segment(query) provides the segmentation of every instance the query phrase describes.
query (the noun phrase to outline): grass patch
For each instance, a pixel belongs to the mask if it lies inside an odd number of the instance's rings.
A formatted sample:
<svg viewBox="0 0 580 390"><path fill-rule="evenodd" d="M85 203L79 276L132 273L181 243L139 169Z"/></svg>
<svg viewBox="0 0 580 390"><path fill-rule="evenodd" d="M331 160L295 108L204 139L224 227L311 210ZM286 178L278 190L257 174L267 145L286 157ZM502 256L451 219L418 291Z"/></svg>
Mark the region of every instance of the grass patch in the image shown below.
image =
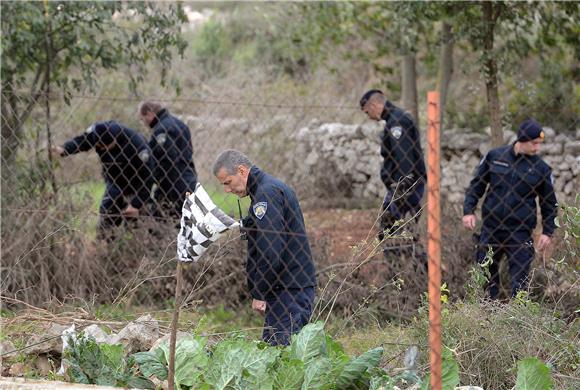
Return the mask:
<svg viewBox="0 0 580 390"><path fill-rule="evenodd" d="M235 195L225 193L220 186L211 183L203 185L213 201L222 211L236 219L240 218L239 208L241 208L242 214L244 217L247 215L251 202L249 195L241 199L240 199ZM238 198L240 206L238 208Z"/></svg>

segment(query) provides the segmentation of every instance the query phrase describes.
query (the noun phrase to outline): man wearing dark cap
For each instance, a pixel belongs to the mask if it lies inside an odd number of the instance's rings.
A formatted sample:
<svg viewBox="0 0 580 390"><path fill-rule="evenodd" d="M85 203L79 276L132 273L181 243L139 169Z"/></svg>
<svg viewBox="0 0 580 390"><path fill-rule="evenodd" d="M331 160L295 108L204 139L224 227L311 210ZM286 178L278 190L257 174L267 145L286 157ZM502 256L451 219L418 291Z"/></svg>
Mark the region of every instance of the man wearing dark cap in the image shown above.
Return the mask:
<svg viewBox="0 0 580 390"><path fill-rule="evenodd" d="M170 114L169 110L152 101L142 101L138 108L140 120L154 131L148 144L152 151L154 163L153 176L157 186L153 194L158 207L157 212L164 210L168 216L180 217L186 192L194 192L197 181L197 175L193 159L193 151L190 130L186 124L176 117Z"/></svg>
<svg viewBox="0 0 580 390"><path fill-rule="evenodd" d="M102 238L111 238L113 235L108 234L111 227L120 225L127 218L133 218L139 216L139 211L150 197L151 179L151 153L145 139L135 131L124 126L114 121L95 122L82 134L68 141L63 146L54 146L51 151L53 157L64 157L86 151L94 148L101 160L102 172L106 185L106 189L99 208L100 217L98 226L99 234Z"/></svg>
<svg viewBox="0 0 580 390"><path fill-rule="evenodd" d="M482 207L483 224L476 257L480 265L486 261L486 254L490 246L493 251L492 262L489 268L491 278L486 288L491 298L496 299L499 295L499 261L505 253L508 260L512 296L528 287L528 273L534 257L534 243L531 235L536 225L536 198L538 198L542 217L542 233L537 244L537 250L544 251L550 244L555 228L555 219L557 212L557 204L550 167L537 155L544 138L544 133L540 124L532 119L527 119L519 126L516 143L491 150L482 160L466 192L464 207L463 226L474 231L476 223L475 210L479 200L487 190L487 194Z"/></svg>
<svg viewBox="0 0 580 390"><path fill-rule="evenodd" d="M418 215L423 197L426 178L426 172L420 140L419 131L410 115L387 100L382 91L371 89L364 94L360 101L361 110L365 112L369 118L376 121L385 120L386 124L381 136L381 155L383 159L383 163L380 173L381 178L386 187L387 192L382 205L381 223L379 235L379 239L383 240L385 231L393 233L395 223L404 218L408 213L412 216Z"/></svg>

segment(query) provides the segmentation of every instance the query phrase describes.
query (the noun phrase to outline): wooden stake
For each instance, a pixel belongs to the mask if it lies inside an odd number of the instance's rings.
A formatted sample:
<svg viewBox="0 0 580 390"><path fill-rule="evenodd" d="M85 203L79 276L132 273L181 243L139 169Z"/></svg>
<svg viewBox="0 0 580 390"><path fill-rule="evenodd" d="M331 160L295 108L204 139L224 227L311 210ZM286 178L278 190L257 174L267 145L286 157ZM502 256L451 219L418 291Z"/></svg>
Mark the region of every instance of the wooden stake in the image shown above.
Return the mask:
<svg viewBox="0 0 580 390"><path fill-rule="evenodd" d="M168 390L174 390L175 359L176 337L177 333L179 313L181 304L182 276L183 264L180 260L177 261L176 278L175 299L175 303L171 327L169 354L168 386Z"/></svg>

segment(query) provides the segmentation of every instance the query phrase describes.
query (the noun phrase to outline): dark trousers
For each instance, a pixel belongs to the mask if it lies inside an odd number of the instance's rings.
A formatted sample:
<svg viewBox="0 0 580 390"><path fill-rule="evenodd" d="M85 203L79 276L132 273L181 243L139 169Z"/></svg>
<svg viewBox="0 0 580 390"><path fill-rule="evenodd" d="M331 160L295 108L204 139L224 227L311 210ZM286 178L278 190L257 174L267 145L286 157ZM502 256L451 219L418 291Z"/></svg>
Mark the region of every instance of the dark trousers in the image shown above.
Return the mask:
<svg viewBox="0 0 580 390"><path fill-rule="evenodd" d="M289 289L274 291L266 297L266 308L264 329L262 339L272 345L289 345L290 341L291 335L299 332L309 321L312 313L315 290L314 286L301 289Z"/></svg>
<svg viewBox="0 0 580 390"><path fill-rule="evenodd" d="M394 184L387 192L382 205L381 230L390 230L398 220L402 219L409 213L413 214L417 213L420 209L425 187L424 182L420 180L406 185L404 182L398 186Z"/></svg>
<svg viewBox="0 0 580 390"><path fill-rule="evenodd" d="M122 211L126 208L128 204L120 188L111 184L107 184L106 189L99 208L99 223L98 227L100 231L106 231L108 228L121 225L123 221Z"/></svg>
<svg viewBox="0 0 580 390"><path fill-rule="evenodd" d="M482 230L476 254L476 259L478 263L483 264L486 260L486 255L490 246L493 251L492 262L489 267L490 279L486 287L486 289L492 299L497 299L499 295L500 280L499 267L499 262L505 254L507 259L510 277L511 293L512 297L516 295L518 291L527 289L529 284L528 274L534 258L534 249L532 237L529 233L523 232L491 231L484 228Z"/></svg>
<svg viewBox="0 0 580 390"><path fill-rule="evenodd" d="M99 238L109 241L113 241L116 238L115 227L126 224L131 226L135 224L136 219L129 219L122 215L123 210L127 207L134 194L124 194L118 186L107 183L105 192L101 201L99 208L99 220L97 228L97 234Z"/></svg>

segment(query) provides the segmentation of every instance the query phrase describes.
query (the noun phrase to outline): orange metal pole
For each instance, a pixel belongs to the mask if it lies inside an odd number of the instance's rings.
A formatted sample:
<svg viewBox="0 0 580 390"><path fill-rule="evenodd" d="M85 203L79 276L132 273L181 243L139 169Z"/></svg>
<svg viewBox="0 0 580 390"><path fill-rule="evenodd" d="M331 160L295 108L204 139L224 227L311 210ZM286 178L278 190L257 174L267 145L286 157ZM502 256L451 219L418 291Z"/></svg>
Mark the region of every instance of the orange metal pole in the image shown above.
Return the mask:
<svg viewBox="0 0 580 390"><path fill-rule="evenodd" d="M442 390L442 362L441 339L441 301L440 297L441 279L441 217L440 194L440 115L439 92L431 91L428 95L428 129L427 133L428 147L428 174L427 187L428 191L427 202L428 265L429 325L430 367L431 374L430 381L432 390Z"/></svg>

